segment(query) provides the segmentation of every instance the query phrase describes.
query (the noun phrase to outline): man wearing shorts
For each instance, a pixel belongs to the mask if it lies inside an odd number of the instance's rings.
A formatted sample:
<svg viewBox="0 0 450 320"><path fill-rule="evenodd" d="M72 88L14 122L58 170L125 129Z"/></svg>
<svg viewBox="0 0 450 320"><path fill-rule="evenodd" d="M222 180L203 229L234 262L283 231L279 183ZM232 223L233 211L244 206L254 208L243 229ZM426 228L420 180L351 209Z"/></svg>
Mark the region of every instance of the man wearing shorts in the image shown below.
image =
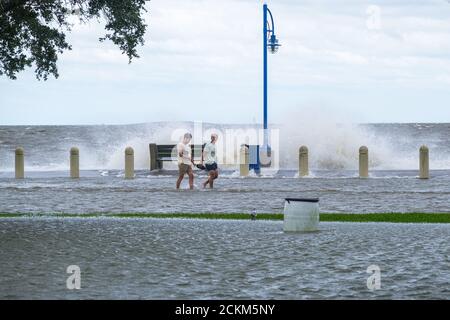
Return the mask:
<svg viewBox="0 0 450 320"><path fill-rule="evenodd" d="M179 189L185 174L188 174L189 178L189 185L190 189L193 189L193 183L194 177L192 169L191 152L191 147L189 144L192 138L192 136L189 132L184 135L183 141L178 144L177 147L178 166L179 170L179 175L178 179L176 183L176 188Z"/></svg>
<svg viewBox="0 0 450 320"><path fill-rule="evenodd" d="M216 143L218 138L218 134L211 134L211 142L207 143L204 148L203 153L203 158L205 162L205 167L208 173L208 178L203 184L204 189L209 183L211 190L213 187L214 180L218 178L217 153L216 155Z"/></svg>

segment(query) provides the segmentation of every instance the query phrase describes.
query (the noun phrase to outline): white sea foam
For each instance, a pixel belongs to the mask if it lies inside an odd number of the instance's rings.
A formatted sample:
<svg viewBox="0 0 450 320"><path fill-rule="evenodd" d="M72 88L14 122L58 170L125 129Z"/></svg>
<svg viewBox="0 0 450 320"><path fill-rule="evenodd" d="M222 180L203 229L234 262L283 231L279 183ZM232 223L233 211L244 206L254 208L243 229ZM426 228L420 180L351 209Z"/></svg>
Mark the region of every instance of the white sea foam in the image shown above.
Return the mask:
<svg viewBox="0 0 450 320"><path fill-rule="evenodd" d="M448 127L424 124L376 126L378 125L357 125L346 122L336 116L318 111L296 115L292 113L285 117L285 123L271 126L280 130L280 169L298 170L298 148L302 145L308 146L310 157L310 171L323 170L358 170L358 148L364 144L369 148L370 170L418 170L418 149L422 143L430 146L430 169L450 169L450 143L444 132ZM14 170L14 148L18 145L25 145L26 156L25 161L27 171L67 171L69 166L69 148L75 144L80 150L80 165L82 170L124 170L124 149L129 146L133 147L135 152L135 168L145 170L149 169L149 142L175 144L184 132L194 132L195 143L206 142L211 131L225 132L227 128L241 128L245 130L256 126L250 125L203 124L201 134L195 134L196 124L189 122L162 122L136 125L114 126L96 126L72 128L62 127L37 140L30 135L19 139L35 139L14 141L19 135L1 137L3 142L0 149L0 171L9 172ZM219 164L222 169L238 170L238 155L235 150L224 150L225 138L220 136L218 146L220 159L232 159L231 163ZM165 163L163 168L176 170L176 163ZM35 127L28 127L27 131L35 130ZM263 176L272 175L263 171ZM240 176L237 170L234 176ZM426 129L419 132L419 128Z"/></svg>

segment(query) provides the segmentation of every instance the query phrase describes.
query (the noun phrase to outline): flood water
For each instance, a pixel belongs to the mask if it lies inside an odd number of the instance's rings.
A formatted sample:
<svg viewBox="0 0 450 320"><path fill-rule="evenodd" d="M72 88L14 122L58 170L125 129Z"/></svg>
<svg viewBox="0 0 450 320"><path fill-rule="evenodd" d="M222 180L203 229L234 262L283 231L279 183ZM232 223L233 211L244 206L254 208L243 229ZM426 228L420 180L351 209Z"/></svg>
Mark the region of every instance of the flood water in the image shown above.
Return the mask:
<svg viewBox="0 0 450 320"><path fill-rule="evenodd" d="M214 190L204 190L200 187L206 176L204 172L196 171L195 190L188 190L187 180L183 182L182 190L175 190L176 173L169 170L153 174L145 170L138 171L135 180L124 180L122 171L102 170L98 171L82 171L80 180L71 180L68 176L68 172L31 172L24 181L13 180L12 173L0 173L0 213L50 213L61 212L68 213L117 212L257 212L264 213L282 212L285 197L319 197L321 212L345 212L356 213L379 212L450 212L450 170L432 171L432 180L417 180L417 171L380 171L372 172L372 179L358 179L356 171L316 171L313 178L300 179L295 177L296 172L286 170L257 177L240 178L237 171L222 171Z"/></svg>
<svg viewBox="0 0 450 320"><path fill-rule="evenodd" d="M311 233L287 234L282 232L282 222L163 219L63 218L0 219L0 298L5 299L193 299L428 299L448 299L450 295L450 232L448 225L395 224L373 223L320 223L320 231ZM68 265L78 265L81 271L81 290L66 289L67 270ZM372 291L367 288L367 267L377 265L381 271L381 289Z"/></svg>

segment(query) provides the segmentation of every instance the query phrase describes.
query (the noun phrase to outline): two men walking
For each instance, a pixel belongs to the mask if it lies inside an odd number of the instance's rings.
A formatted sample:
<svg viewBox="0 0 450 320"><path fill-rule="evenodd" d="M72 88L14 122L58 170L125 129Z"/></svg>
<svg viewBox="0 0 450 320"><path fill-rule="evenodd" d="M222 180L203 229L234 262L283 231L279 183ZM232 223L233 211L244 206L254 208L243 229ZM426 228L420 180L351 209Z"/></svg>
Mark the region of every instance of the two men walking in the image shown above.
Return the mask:
<svg viewBox="0 0 450 320"><path fill-rule="evenodd" d="M189 188L193 190L193 185L194 177L192 168L193 160L190 143L192 136L190 133L186 133L183 138L183 141L177 145L177 152L179 175L178 179L176 183L176 188L179 189L184 176L187 174L189 178ZM218 139L218 134L211 134L211 142L205 144L202 153L202 166L205 162L204 168L208 173L208 178L203 184L204 189L209 184L211 189L213 188L214 180L218 178L218 172L216 148L216 143Z"/></svg>

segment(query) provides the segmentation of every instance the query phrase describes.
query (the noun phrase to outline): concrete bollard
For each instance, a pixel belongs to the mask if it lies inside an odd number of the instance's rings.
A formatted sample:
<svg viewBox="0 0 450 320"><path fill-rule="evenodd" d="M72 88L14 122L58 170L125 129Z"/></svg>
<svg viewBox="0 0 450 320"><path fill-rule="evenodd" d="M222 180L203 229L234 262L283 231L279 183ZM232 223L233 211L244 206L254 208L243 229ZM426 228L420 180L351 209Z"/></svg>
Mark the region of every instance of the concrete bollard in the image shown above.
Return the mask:
<svg viewBox="0 0 450 320"><path fill-rule="evenodd" d="M309 174L309 167L308 152L308 148L305 146L301 146L299 149L299 176L301 177L308 176Z"/></svg>
<svg viewBox="0 0 450 320"><path fill-rule="evenodd" d="M72 147L70 150L70 177L74 179L76 179L80 177L79 170L79 149L75 147Z"/></svg>
<svg viewBox="0 0 450 320"><path fill-rule="evenodd" d="M23 179L24 177L24 149L20 147L15 150L15 178L18 179Z"/></svg>
<svg viewBox="0 0 450 320"><path fill-rule="evenodd" d="M362 178L368 178L369 176L369 157L368 148L365 146L361 146L359 150L359 177Z"/></svg>
<svg viewBox="0 0 450 320"><path fill-rule="evenodd" d="M419 178L422 179L428 179L430 178L429 169L429 150L427 146L424 145L420 147L420 173Z"/></svg>
<svg viewBox="0 0 450 320"><path fill-rule="evenodd" d="M128 146L125 150L125 179L134 179L134 152L133 148L129 147Z"/></svg>
<svg viewBox="0 0 450 320"><path fill-rule="evenodd" d="M243 145L242 144L240 151L240 176L248 176L249 174L249 149L247 146Z"/></svg>

